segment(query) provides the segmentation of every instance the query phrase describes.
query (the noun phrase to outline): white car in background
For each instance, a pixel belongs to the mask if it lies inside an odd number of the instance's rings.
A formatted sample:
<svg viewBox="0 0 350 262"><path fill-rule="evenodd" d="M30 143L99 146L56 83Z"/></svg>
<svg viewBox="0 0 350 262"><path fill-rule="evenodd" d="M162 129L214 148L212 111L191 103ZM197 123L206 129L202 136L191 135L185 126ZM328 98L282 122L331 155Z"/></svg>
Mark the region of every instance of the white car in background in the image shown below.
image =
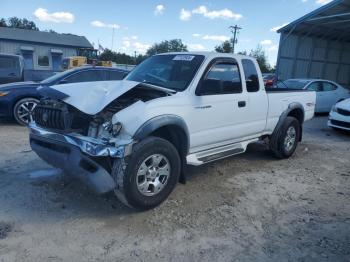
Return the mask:
<svg viewBox="0 0 350 262"><path fill-rule="evenodd" d="M277 85L278 88L300 89L305 90L316 91L316 102L315 113L322 113L329 112L335 104L350 97L350 90L343 87L336 83L332 81L319 79L290 79L282 82Z"/></svg>
<svg viewBox="0 0 350 262"><path fill-rule="evenodd" d="M340 102L333 106L329 116L328 126L334 128L342 129L350 131L350 99L347 99Z"/></svg>

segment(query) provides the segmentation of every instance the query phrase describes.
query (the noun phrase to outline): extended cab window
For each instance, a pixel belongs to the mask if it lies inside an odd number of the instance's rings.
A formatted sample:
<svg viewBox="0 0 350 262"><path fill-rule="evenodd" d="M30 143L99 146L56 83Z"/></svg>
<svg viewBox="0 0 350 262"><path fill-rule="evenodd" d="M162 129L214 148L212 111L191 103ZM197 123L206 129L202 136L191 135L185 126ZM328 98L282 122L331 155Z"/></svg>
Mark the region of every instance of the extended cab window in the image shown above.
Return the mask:
<svg viewBox="0 0 350 262"><path fill-rule="evenodd" d="M87 82L99 81L103 81L106 80L106 72L102 70L86 70L88 71L79 72L72 75L64 79L64 82L67 83Z"/></svg>
<svg viewBox="0 0 350 262"><path fill-rule="evenodd" d="M255 92L259 91L259 79L257 70L255 65L252 60L247 59L243 59L242 61L243 69L245 76L246 85L248 93L249 92Z"/></svg>
<svg viewBox="0 0 350 262"><path fill-rule="evenodd" d="M242 87L241 80L237 64L225 62L221 62L212 66L208 72L206 76L201 83L197 92L198 95L212 95L225 94L242 93Z"/></svg>

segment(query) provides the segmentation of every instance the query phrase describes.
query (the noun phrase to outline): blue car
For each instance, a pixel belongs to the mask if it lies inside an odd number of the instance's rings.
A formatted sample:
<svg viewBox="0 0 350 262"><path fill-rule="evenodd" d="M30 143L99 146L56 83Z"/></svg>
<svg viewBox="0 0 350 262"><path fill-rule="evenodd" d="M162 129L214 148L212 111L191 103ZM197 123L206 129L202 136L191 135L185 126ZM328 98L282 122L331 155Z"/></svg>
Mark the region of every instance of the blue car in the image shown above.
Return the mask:
<svg viewBox="0 0 350 262"><path fill-rule="evenodd" d="M32 115L33 111L41 97L37 89L40 86L44 86L61 85L69 83L98 81L121 80L127 75L129 71L110 67L102 67L84 66L65 71L54 75L40 82L23 82L0 85L0 118L14 118L20 125L27 125L32 119Z"/></svg>

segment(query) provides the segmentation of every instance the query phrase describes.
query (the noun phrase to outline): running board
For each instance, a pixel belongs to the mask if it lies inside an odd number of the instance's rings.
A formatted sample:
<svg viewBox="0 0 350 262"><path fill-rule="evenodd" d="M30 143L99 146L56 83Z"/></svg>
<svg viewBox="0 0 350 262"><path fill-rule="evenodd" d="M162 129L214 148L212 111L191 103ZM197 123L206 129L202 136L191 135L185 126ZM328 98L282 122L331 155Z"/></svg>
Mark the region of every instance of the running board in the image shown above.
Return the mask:
<svg viewBox="0 0 350 262"><path fill-rule="evenodd" d="M253 142L255 142L259 139L252 139L254 140L244 141L240 143L231 144L220 147L207 150L191 154L187 156L187 164L196 166L200 165L224 158L245 152L246 150L247 145Z"/></svg>

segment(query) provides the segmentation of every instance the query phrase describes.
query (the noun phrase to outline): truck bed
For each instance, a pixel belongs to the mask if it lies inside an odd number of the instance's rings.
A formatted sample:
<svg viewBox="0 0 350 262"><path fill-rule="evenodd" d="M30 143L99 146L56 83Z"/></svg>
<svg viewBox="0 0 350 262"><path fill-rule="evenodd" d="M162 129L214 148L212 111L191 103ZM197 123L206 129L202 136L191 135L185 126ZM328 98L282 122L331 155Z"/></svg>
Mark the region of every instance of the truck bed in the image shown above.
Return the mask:
<svg viewBox="0 0 350 262"><path fill-rule="evenodd" d="M304 121L311 119L314 115L315 104L316 100L316 93L313 91L296 89L280 88L266 88L266 91L268 99L268 111L266 129L267 132L273 132L274 129L281 115L281 112L284 112L290 105L297 104L301 104L304 111Z"/></svg>

